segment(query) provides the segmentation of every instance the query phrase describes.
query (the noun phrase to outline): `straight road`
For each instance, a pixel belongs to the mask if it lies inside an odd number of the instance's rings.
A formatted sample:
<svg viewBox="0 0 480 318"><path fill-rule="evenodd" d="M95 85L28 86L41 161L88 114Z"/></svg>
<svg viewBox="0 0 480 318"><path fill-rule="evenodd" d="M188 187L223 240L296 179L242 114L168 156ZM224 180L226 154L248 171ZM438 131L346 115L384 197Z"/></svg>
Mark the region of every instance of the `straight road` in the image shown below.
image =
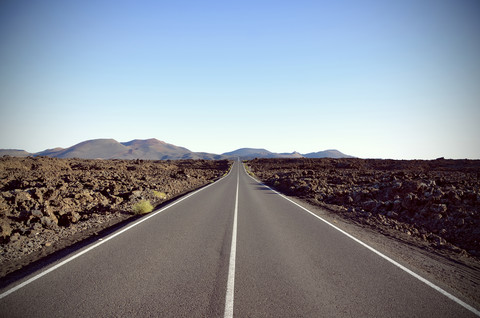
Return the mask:
<svg viewBox="0 0 480 318"><path fill-rule="evenodd" d="M451 299L321 220L257 182L246 174L240 163L236 162L229 176L141 220L128 228L120 230L74 254L32 275L24 286L16 284L0 291L0 317L232 317L475 317L478 312Z"/></svg>

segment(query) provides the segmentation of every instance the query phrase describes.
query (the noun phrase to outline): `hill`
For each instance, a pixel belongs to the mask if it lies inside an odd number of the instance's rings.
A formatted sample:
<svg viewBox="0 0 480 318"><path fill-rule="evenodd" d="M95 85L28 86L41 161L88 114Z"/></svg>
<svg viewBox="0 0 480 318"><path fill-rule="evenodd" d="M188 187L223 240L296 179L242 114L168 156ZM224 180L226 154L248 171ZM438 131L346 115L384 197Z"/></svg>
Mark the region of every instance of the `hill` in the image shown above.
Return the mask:
<svg viewBox="0 0 480 318"><path fill-rule="evenodd" d="M11 149L0 149L0 157L4 156L19 157L26 157L30 155L32 155L31 154L23 150Z"/></svg>
<svg viewBox="0 0 480 318"><path fill-rule="evenodd" d="M309 153L302 155L306 158L355 158L352 156L343 154L343 153L337 150L333 149L328 149L330 150L327 150L316 152Z"/></svg>
<svg viewBox="0 0 480 318"><path fill-rule="evenodd" d="M133 159L156 160L199 159L206 159L210 160L225 159L221 155L199 152L200 153L192 152L186 148L177 146L152 138L153 139L141 140L137 139L127 142L121 143L113 139L97 139L85 141L68 148L59 148L49 149L36 153L31 153L21 150L0 150L0 156L5 155L20 157L33 156L44 156L60 158L97 159Z"/></svg>
<svg viewBox="0 0 480 318"><path fill-rule="evenodd" d="M163 142L153 138L152 139L142 140L135 139L129 142L121 143L123 146L128 148L128 152L122 154L121 159L135 159L137 158L153 160L178 159L190 159L192 152L188 149Z"/></svg>
<svg viewBox="0 0 480 318"><path fill-rule="evenodd" d="M344 154L337 150L327 150L303 155L297 152L287 153L275 153L262 148L241 148L234 151L223 153L222 155L203 152L193 152L186 148L167 143L154 138L143 140L137 139L126 142L119 142L113 139L100 139L88 140L67 148L57 148L49 149L36 153L29 153L23 150L7 149L0 149L0 156L6 155L15 157L38 156L44 156L60 158L101 159L133 159L156 160L197 159L215 160L219 160L228 158L233 159L239 158L243 160L258 158L335 158L349 158L350 156Z"/></svg>
<svg viewBox="0 0 480 318"><path fill-rule="evenodd" d="M351 156L346 155L339 151L334 149L305 154L301 154L297 152L287 153L277 153L271 152L265 149L247 148L242 148L231 152L225 153L222 155L231 158L236 158L238 157L243 160L247 160L257 158L355 158Z"/></svg>
<svg viewBox="0 0 480 318"><path fill-rule="evenodd" d="M41 152L34 155L41 156L48 156L60 158L68 158L91 159L106 159L121 158L124 154L129 152L129 148L112 139L98 139L94 140L85 141L71 147L64 149L58 148Z"/></svg>
<svg viewBox="0 0 480 318"><path fill-rule="evenodd" d="M232 158L248 159L259 158L273 158L275 154L265 149L249 148L241 148L234 151L221 154L224 156Z"/></svg>

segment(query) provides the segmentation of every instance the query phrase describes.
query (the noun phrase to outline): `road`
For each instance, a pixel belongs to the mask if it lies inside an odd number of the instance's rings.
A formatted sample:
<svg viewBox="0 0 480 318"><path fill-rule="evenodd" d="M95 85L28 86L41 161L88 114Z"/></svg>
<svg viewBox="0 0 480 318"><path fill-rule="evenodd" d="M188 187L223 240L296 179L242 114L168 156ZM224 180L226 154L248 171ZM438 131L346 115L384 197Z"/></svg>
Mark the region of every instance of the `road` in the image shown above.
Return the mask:
<svg viewBox="0 0 480 318"><path fill-rule="evenodd" d="M247 175L240 162L236 162L228 176L110 235L64 258L0 291L0 317L231 317L362 317L475 317L475 310L471 311L323 221L259 183Z"/></svg>

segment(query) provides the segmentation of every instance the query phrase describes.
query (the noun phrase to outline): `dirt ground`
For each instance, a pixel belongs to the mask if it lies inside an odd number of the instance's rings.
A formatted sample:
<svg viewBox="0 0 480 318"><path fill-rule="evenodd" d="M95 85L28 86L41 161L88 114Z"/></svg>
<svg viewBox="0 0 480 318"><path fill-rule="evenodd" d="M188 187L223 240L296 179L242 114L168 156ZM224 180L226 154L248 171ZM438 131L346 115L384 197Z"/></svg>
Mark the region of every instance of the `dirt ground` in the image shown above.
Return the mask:
<svg viewBox="0 0 480 318"><path fill-rule="evenodd" d="M54 158L38 157L19 158L3 157L0 161L0 278L43 257L83 240L121 222L134 218L134 206L141 201L149 201L153 207L212 182L225 174L231 165L228 161L187 160L171 161L113 160L59 159Z"/></svg>
<svg viewBox="0 0 480 318"><path fill-rule="evenodd" d="M326 159L255 159L247 162L247 168L258 179L280 192L289 196L312 211L395 259L400 260L410 268L414 268L446 290L455 290L479 308L480 304L480 160L436 160L426 161L343 159Z"/></svg>

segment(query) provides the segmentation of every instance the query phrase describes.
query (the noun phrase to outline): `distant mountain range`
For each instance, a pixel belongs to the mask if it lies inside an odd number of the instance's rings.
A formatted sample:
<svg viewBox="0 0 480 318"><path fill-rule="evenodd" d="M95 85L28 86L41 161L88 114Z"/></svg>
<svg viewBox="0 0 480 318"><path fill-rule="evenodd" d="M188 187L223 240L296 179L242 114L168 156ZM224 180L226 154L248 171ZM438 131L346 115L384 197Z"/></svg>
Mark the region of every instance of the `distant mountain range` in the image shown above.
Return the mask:
<svg viewBox="0 0 480 318"><path fill-rule="evenodd" d="M36 153L30 153L23 150L9 149L0 149L0 157L5 155L18 157L35 156L44 156L60 158L104 159L134 159L157 160L198 159L214 160L239 158L243 160L257 158L350 158L353 156L346 155L337 150L328 150L303 154L297 152L289 153L274 153L265 149L243 148L230 152L224 153L220 155L216 154L201 152L193 152L185 148L166 143L156 139L138 140L138 139L122 143L112 139L96 139L82 142L71 147L67 148L59 148L49 149Z"/></svg>
<svg viewBox="0 0 480 318"><path fill-rule="evenodd" d="M235 158L239 157L242 159L265 158L353 158L353 156L346 155L337 150L328 150L316 152L305 154L301 154L297 152L287 153L274 153L269 151L265 149L245 148L240 149L222 154L224 156L231 158Z"/></svg>

